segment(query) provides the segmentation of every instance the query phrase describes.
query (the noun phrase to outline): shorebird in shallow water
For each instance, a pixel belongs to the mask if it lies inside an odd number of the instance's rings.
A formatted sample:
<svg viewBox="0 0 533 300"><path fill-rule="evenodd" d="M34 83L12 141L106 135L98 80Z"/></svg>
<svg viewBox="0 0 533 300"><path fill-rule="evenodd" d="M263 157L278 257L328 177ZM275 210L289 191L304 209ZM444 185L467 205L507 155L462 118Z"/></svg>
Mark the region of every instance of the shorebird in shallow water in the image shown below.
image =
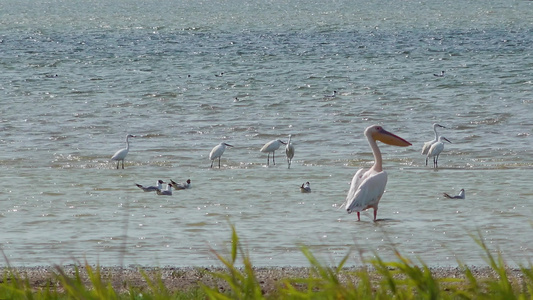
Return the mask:
<svg viewBox="0 0 533 300"><path fill-rule="evenodd" d="M441 152L443 151L444 147L444 141L451 143L448 139L442 136L439 136L439 138L437 142L433 144L432 145L428 151L426 160L431 157L433 157L433 163L434 168L438 168L438 159Z"/></svg>
<svg viewBox="0 0 533 300"><path fill-rule="evenodd" d="M187 189L191 187L191 180L189 179L184 183L178 183L170 179L170 185L176 189L177 190Z"/></svg>
<svg viewBox="0 0 533 300"><path fill-rule="evenodd" d="M226 149L226 147L233 147L233 146L224 142L223 142L219 144L212 149L209 155L209 159L212 161L211 164L210 168L214 167L213 166L214 160L218 158L218 165L220 169L220 159Z"/></svg>
<svg viewBox="0 0 533 300"><path fill-rule="evenodd" d="M307 193L311 192L310 183L311 182L306 182L301 185L300 189L302 193Z"/></svg>
<svg viewBox="0 0 533 300"><path fill-rule="evenodd" d="M132 137L137 137L134 135L128 134L126 138L126 144L127 144L126 148L119 150L111 157L111 160L113 160L117 161L117 169L119 169L119 166L121 160L122 162L122 169L124 169L124 160L127 155L129 151L129 138Z"/></svg>
<svg viewBox="0 0 533 300"><path fill-rule="evenodd" d="M139 184L135 184L136 186L140 188L145 192L152 192L157 190L161 190L162 188L162 184L164 183L166 183L161 180L158 180L155 186L144 186Z"/></svg>
<svg viewBox="0 0 533 300"><path fill-rule="evenodd" d="M165 190L156 190L156 193L159 195L172 195L172 187L170 183L167 183L167 189Z"/></svg>
<svg viewBox="0 0 533 300"><path fill-rule="evenodd" d="M260 152L267 153L268 153L267 161L267 165L269 165L269 161L270 153L272 153L273 157L273 162L275 166L275 151L279 149L282 144L286 144L286 143L278 139L277 140L273 140L265 144L260 150Z"/></svg>
<svg viewBox="0 0 533 300"><path fill-rule="evenodd" d="M376 141L378 140L386 144L404 147L412 145L409 142L383 129L383 127L378 125L374 125L365 129L364 133L372 150L374 157L374 165L364 173L364 169L359 169L354 176L345 201L341 207L345 208L348 213L357 212L358 222L360 219L360 212L373 207L374 213L374 221L377 221L377 212L379 202L385 190L387 179L387 174L382 167L382 156Z"/></svg>
<svg viewBox="0 0 533 300"><path fill-rule="evenodd" d="M449 194L445 193L443 193L443 196L450 199L465 199L465 190L463 189L461 189L458 195L454 196L450 196Z"/></svg>
<svg viewBox="0 0 533 300"><path fill-rule="evenodd" d="M435 135L434 139L430 141L424 143L421 154L427 156L427 153L431 146L438 141L438 138L437 127L445 128L447 128L437 123L433 123L433 128ZM426 156L426 164L427 166L428 159Z"/></svg>
<svg viewBox="0 0 533 300"><path fill-rule="evenodd" d="M291 135L289 135L289 138L286 145L285 151L287 159L288 166L289 170L295 153L295 149L293 144L291 142Z"/></svg>

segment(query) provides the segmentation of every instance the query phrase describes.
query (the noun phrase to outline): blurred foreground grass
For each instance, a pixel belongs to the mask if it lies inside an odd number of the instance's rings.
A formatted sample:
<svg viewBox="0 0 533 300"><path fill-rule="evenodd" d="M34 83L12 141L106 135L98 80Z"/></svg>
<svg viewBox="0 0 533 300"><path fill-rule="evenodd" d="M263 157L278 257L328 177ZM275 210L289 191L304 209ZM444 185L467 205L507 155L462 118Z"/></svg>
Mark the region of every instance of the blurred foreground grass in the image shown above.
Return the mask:
<svg viewBox="0 0 533 300"><path fill-rule="evenodd" d="M322 264L305 245L301 247L302 254L308 259L310 266L305 269L304 275L275 278L273 286L266 288L264 280L259 279L249 256L243 248L234 226L232 226L231 246L226 255L214 250L213 253L224 267L213 271L197 269L195 278L204 277L210 280L199 280L194 284L185 285L181 288L170 287L166 286L162 273L139 270L143 279L141 284L123 279L117 280L99 267L92 267L87 264L75 268L73 274L58 266L53 269L52 278L38 284L31 281L27 274L19 273L16 268L6 267L0 287L0 299L253 299L533 299L533 273L531 265L521 267L518 273L510 274L501 255L494 256L484 243L479 233L474 239L484 251L488 267L483 275L458 261L460 276L443 276L436 274L423 262L414 263L396 251L397 261L386 262L377 257L366 262L365 266L354 269L344 267L351 254L346 255L336 267Z"/></svg>

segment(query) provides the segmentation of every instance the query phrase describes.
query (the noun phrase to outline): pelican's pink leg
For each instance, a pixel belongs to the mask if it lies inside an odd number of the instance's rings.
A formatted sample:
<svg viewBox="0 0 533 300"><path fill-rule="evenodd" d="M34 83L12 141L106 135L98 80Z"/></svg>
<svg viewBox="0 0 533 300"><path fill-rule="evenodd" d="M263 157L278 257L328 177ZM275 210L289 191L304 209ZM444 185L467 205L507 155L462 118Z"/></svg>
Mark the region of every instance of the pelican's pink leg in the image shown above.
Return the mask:
<svg viewBox="0 0 533 300"><path fill-rule="evenodd" d="M360 212L357 212L357 216L359 222L360 220Z"/></svg>
<svg viewBox="0 0 533 300"><path fill-rule="evenodd" d="M377 219L377 208L375 208L374 211L374 223Z"/></svg>

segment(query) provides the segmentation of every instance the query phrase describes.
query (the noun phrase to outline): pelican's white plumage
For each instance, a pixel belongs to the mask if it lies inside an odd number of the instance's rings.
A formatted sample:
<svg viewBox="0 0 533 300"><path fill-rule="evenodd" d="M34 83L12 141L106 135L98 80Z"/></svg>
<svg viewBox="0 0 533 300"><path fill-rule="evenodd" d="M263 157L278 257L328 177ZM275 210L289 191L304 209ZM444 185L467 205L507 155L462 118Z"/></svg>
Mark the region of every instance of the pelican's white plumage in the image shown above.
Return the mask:
<svg viewBox="0 0 533 300"><path fill-rule="evenodd" d="M286 145L285 151L287 159L288 166L289 170L295 153L295 149L293 144L291 143L291 139L292 135L288 135L289 138Z"/></svg>
<svg viewBox="0 0 533 300"><path fill-rule="evenodd" d="M409 142L385 130L380 125L374 125L365 129L364 133L373 152L374 158L374 165L366 172L362 169L358 170L352 180L351 185L344 203L341 207L345 208L348 213L357 212L358 221L360 218L360 212L373 207L374 213L374 221L376 221L379 202L385 190L387 179L387 173L382 168L382 156L376 141L377 140L390 145L401 146L403 147L411 145Z"/></svg>
<svg viewBox="0 0 533 300"><path fill-rule="evenodd" d="M275 151L279 149L282 144L286 144L286 143L278 139L275 140L273 140L265 144L260 150L260 152L267 153L268 153L267 161L267 165L269 165L269 161L270 153L274 154L273 155L273 162L275 166Z"/></svg>
<svg viewBox="0 0 533 300"><path fill-rule="evenodd" d="M119 167L120 161L122 161L122 169L124 169L124 160L127 155L129 151L129 138L132 137L137 137L134 135L128 134L126 138L126 148L121 149L116 152L111 158L111 160L113 160L117 161L117 170Z"/></svg>
<svg viewBox="0 0 533 300"><path fill-rule="evenodd" d="M438 141L432 145L428 151L427 155L426 160L431 157L433 158L434 165L434 169L438 167L438 159L441 152L443 151L444 147L444 141L451 143L448 139L443 136L439 136Z"/></svg>
<svg viewBox="0 0 533 300"><path fill-rule="evenodd" d="M436 123L434 123L433 126L433 128L435 135L434 139L430 141L424 143L421 153L423 155L427 155L427 153L431 146L432 145L438 141L438 138L437 127L446 128L446 127ZM427 164L427 156L426 158L426 166Z"/></svg>
<svg viewBox="0 0 533 300"><path fill-rule="evenodd" d="M223 153L225 152L227 146L228 147L233 147L233 146L224 142L223 142L219 144L212 149L209 155L209 159L212 161L210 166L212 169L214 160L218 158L218 165L220 169L220 159Z"/></svg>

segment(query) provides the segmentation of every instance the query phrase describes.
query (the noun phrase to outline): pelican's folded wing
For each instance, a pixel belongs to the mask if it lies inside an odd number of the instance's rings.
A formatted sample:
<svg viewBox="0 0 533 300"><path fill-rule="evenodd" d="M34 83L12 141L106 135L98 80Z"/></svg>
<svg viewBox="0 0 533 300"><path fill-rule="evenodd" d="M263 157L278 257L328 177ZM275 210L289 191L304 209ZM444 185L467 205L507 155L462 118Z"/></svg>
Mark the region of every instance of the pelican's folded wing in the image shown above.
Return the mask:
<svg viewBox="0 0 533 300"><path fill-rule="evenodd" d="M361 177L362 181L359 186L355 188L352 186L348 194L344 207L349 213L356 211L361 211L365 209L369 206L373 206L379 201L385 190L386 185L387 181L387 173L384 171L372 174L365 178ZM353 178L352 183L357 179Z"/></svg>

